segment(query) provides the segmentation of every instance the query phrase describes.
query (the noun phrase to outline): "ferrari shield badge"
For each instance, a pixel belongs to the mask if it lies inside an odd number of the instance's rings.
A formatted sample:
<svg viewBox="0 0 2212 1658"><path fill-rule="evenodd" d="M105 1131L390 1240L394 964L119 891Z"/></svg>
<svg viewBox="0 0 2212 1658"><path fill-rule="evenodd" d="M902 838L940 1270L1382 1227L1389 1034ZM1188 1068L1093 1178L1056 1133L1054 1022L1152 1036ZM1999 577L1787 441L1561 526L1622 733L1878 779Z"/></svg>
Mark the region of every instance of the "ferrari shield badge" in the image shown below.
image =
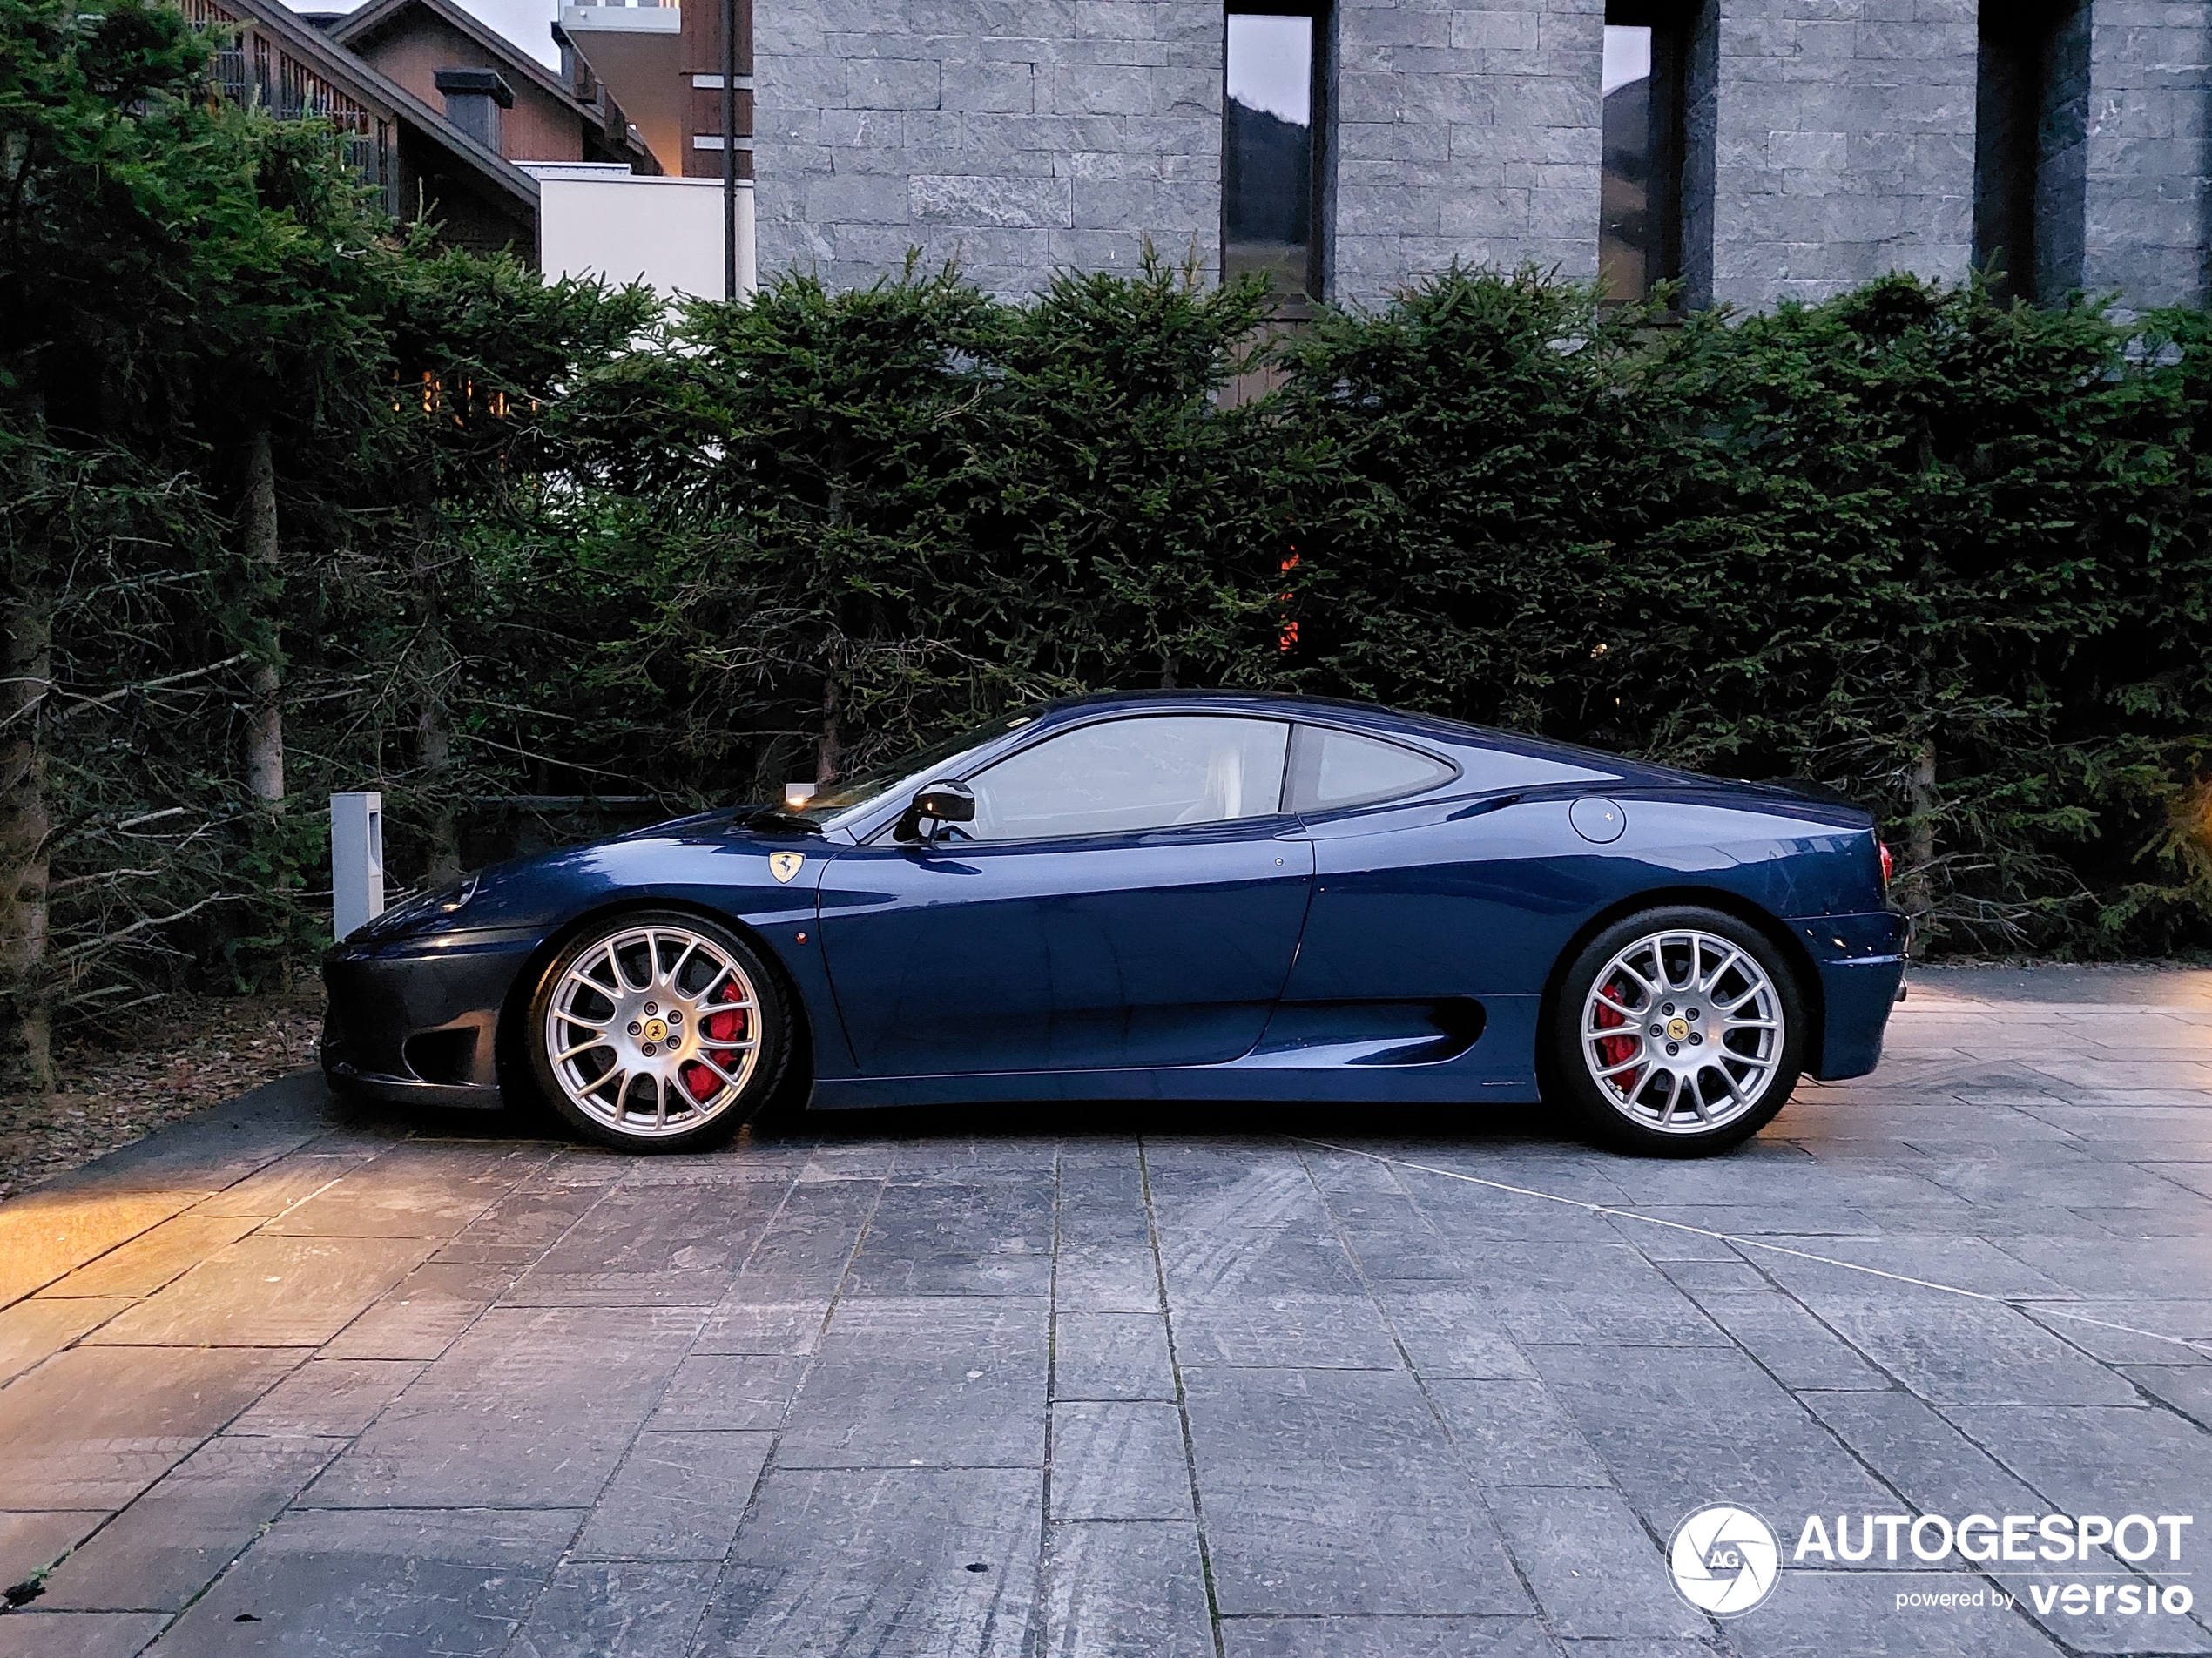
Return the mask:
<svg viewBox="0 0 2212 1658"><path fill-rule="evenodd" d="M794 878L805 862L805 854L790 852L777 852L770 854L768 861L772 873L779 882L787 883Z"/></svg>

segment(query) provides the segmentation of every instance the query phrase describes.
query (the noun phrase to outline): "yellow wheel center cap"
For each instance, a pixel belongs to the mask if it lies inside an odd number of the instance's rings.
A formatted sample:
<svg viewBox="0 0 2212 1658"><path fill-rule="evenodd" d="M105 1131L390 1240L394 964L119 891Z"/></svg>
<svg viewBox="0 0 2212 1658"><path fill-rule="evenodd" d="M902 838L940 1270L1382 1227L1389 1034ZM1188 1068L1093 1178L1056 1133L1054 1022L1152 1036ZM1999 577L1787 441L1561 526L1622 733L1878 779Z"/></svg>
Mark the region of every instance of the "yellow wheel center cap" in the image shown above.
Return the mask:
<svg viewBox="0 0 2212 1658"><path fill-rule="evenodd" d="M1665 1028L1669 1040L1679 1041L1685 1039L1688 1035L1689 1028L1687 1021L1681 1017L1676 1017L1669 1021Z"/></svg>
<svg viewBox="0 0 2212 1658"><path fill-rule="evenodd" d="M669 1035L669 1026L664 1019L651 1018L644 1022L642 1032L643 1040L651 1042L658 1043L665 1041Z"/></svg>

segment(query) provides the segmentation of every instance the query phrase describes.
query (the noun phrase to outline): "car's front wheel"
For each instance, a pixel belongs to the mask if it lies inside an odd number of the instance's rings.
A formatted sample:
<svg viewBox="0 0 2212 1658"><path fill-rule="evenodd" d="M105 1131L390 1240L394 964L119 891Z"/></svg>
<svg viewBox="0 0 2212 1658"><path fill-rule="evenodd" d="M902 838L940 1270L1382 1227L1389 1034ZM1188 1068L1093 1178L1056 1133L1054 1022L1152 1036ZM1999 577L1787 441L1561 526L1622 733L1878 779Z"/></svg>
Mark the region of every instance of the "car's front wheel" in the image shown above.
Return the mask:
<svg viewBox="0 0 2212 1658"><path fill-rule="evenodd" d="M774 977L752 949L732 931L686 913L634 912L599 922L570 942L548 967L533 995L529 1019L529 1054L537 1086L563 1119L591 1139L628 1150L690 1150L724 1142L768 1100L781 1078L792 1047L788 1012Z"/></svg>
<svg viewBox="0 0 2212 1658"><path fill-rule="evenodd" d="M1728 1149L1752 1136L1779 1112L1802 1074L1806 1016L1793 976L1777 947L1756 929L1717 910L1679 906L1626 917L1593 939L1569 965L1550 1020L1548 1066L1570 1112L1592 1136L1618 1149L1654 1156L1689 1156Z"/></svg>

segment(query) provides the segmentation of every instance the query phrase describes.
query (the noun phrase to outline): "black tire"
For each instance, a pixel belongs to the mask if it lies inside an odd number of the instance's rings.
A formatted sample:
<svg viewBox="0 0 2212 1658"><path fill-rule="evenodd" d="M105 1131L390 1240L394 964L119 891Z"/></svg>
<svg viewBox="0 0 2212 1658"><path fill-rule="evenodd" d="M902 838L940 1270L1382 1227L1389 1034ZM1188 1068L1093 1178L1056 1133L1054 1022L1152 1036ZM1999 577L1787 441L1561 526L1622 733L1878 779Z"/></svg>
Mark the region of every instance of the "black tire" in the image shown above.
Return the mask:
<svg viewBox="0 0 2212 1658"><path fill-rule="evenodd" d="M638 1154L693 1151L724 1145L778 1093L790 1068L794 1043L790 1008L778 974L743 937L726 927L685 912L635 909L601 918L577 933L549 964L532 992L520 1038L532 1082L543 1100L576 1132L599 1143ZM595 953L613 970L623 999L602 991L598 1001L636 1014L626 1001L644 997L668 1035L648 1047L632 1020L615 1020L606 1043L563 1050L561 1064L549 1044L556 1001L580 962L590 970ZM563 1010L563 1028L581 1041L599 1012L579 985ZM658 989L676 940L698 941L674 970L687 983L711 971L716 974L694 994L681 985ZM729 1074L711 1068L738 1052L748 1028L753 1041L750 1064ZM648 1086L664 1120L651 1123L644 1100ZM604 1051L608 1068L590 1087L589 1073ZM694 1081L716 1091L703 1102L693 1097ZM625 1063L635 1068L624 1080L607 1081ZM633 970L650 980L643 990L631 981ZM638 967L640 936L651 969ZM719 1018L725 1034L706 1036ZM615 950L624 951L622 966L612 963ZM712 959L718 950L733 974ZM742 987L743 999L725 994Z"/></svg>
<svg viewBox="0 0 2212 1658"><path fill-rule="evenodd" d="M1694 1157L1725 1151L1748 1140L1777 1115L1801 1076L1809 1032L1804 999L1786 954L1760 930L1723 913L1699 907L1675 906L1638 913L1607 927L1579 951L1563 976L1542 1037L1548 1091L1588 1137L1619 1151L1649 1156ZM1764 986L1731 1010L1725 1004L1752 982L1746 959ZM1716 981L1710 995L1696 987L1708 969ZM1780 1032L1751 1028L1770 1013ZM1610 992L1601 997L1597 978L1609 968ZM1608 1082L1597 1073L1617 1067ZM1663 962L1647 952L1665 949Z"/></svg>

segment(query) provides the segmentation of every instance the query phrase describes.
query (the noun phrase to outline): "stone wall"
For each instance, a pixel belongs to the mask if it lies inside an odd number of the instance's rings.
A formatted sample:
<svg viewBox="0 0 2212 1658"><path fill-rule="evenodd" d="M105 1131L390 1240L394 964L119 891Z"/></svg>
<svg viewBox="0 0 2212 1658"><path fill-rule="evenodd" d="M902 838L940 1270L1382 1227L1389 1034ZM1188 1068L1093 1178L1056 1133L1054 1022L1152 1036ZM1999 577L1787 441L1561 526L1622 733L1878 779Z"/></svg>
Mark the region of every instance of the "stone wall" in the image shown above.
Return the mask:
<svg viewBox="0 0 2212 1658"><path fill-rule="evenodd" d="M1976 0L1710 0L1703 53L1692 55L1706 80L1692 84L1693 169L1710 178L1710 204L1691 215L1700 234L1696 252L1685 247L1693 298L1761 308L1782 299L1820 300L1895 268L1955 281L1968 271L1972 247L1977 46Z"/></svg>
<svg viewBox="0 0 2212 1658"><path fill-rule="evenodd" d="M755 44L757 229L760 270L810 269L833 286L859 286L899 270L911 247L931 266L953 258L984 287L1008 295L1035 291L1055 267L1133 269L1147 239L1175 260L1194 256L1208 275L1218 272L1224 21L1217 0L779 0L757 8Z"/></svg>
<svg viewBox="0 0 2212 1658"><path fill-rule="evenodd" d="M2035 294L2055 298L2081 286L2086 267L2086 194L2092 62L2090 9L2084 3L2058 23L2050 39L2037 131L2034 212Z"/></svg>
<svg viewBox="0 0 2212 1658"><path fill-rule="evenodd" d="M2202 302L2205 300L2206 172L2208 163L2208 98L2212 96L2212 6L2197 0L2095 0L2089 7L2089 91L2082 185L2081 284L2094 293L2118 290L2131 306Z"/></svg>
<svg viewBox="0 0 2212 1658"><path fill-rule="evenodd" d="M1452 0L1341 0L1336 13L1333 211L1328 262L1331 294L1372 302L1413 277L1460 261L1509 266L1530 261L1585 281L1596 276L1603 0L1489 0L1489 9L1455 8Z"/></svg>
<svg viewBox="0 0 2212 1658"><path fill-rule="evenodd" d="M796 266L846 286L897 273L912 247L930 265L951 257L994 292L1031 293L1057 267L1129 270L1148 240L1211 276L1219 265L1223 14L1220 0L779 0L759 9L756 53L759 245L763 274ZM1683 0L1689 39L1683 255L1691 299L1760 309L1787 297L1816 300L1896 268L1954 281L1969 270L1973 232L1978 0ZM1331 296L1371 302L1450 263L1537 265L1585 280L1596 273L1603 0L1337 0L1326 44L1331 95L1323 128L1325 268ZM2087 83L2063 89L2080 132L2047 158L2039 251L2094 290L2119 287L2135 303L2203 297L2209 93L2212 93L2212 0L2091 0L2076 40Z"/></svg>

